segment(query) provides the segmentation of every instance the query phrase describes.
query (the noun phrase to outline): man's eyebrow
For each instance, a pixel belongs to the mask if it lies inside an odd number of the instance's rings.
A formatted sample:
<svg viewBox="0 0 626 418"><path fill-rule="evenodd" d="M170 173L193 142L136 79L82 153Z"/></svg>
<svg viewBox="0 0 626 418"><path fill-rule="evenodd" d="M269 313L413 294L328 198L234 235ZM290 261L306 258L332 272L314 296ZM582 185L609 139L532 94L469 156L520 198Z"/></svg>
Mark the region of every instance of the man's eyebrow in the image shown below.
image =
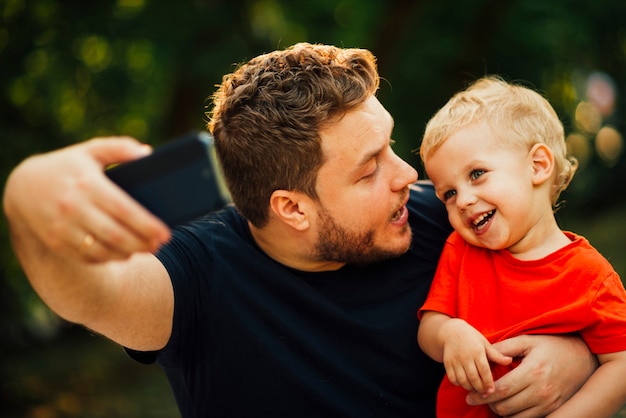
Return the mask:
<svg viewBox="0 0 626 418"><path fill-rule="evenodd" d="M358 161L357 165L359 168L366 164L369 161L379 155L388 144L386 144L382 147L380 147L376 149L374 149L368 152Z"/></svg>

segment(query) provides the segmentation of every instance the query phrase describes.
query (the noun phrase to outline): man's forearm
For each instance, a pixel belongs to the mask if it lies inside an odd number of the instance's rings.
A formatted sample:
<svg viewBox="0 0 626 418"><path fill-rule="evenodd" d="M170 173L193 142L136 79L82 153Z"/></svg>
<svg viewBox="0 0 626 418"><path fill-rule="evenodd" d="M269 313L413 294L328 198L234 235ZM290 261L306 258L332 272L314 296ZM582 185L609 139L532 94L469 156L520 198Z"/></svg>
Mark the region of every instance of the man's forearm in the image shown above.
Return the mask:
<svg viewBox="0 0 626 418"><path fill-rule="evenodd" d="M93 265L65 259L49 249L24 227L20 227L10 222L10 232L12 246L26 276L39 297L57 314L70 322L81 323L89 322L90 318L96 315L101 308L99 304L102 299L99 295L101 291L100 285L95 278L96 274L107 267L103 265Z"/></svg>

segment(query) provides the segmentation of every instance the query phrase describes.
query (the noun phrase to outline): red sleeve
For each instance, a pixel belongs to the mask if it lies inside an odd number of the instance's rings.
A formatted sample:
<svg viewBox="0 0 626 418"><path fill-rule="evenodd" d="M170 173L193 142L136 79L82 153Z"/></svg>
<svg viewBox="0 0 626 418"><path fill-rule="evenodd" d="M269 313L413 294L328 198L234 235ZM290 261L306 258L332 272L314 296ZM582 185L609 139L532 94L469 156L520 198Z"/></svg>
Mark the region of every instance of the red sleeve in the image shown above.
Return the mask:
<svg viewBox="0 0 626 418"><path fill-rule="evenodd" d="M591 313L596 320L588 327L582 331L582 335L588 345L593 353L598 354L609 353L626 350L626 292L622 283L618 275L615 271L610 271L603 280L599 280L598 289L591 305Z"/></svg>

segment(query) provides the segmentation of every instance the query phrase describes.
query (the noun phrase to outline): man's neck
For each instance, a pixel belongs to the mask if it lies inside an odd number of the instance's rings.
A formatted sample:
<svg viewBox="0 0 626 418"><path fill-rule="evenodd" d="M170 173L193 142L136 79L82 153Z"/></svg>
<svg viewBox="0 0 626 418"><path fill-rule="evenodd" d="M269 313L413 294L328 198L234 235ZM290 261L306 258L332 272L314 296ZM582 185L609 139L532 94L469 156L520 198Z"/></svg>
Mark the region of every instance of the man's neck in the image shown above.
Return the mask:
<svg viewBox="0 0 626 418"><path fill-rule="evenodd" d="M331 271L340 269L345 263L330 261L317 260L313 257L314 241L309 238L310 232L303 232L295 231L286 227L282 228L269 226L258 228L248 222L249 229L253 238L261 250L266 253L269 257L286 266L298 270L312 272Z"/></svg>

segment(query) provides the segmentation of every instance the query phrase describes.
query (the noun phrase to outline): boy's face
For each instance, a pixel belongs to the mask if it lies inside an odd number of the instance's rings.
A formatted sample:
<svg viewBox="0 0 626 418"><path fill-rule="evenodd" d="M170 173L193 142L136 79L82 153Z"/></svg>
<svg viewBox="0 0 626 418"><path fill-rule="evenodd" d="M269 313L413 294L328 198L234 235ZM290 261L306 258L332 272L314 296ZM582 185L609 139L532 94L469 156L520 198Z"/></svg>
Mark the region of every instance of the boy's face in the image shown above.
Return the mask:
<svg viewBox="0 0 626 418"><path fill-rule="evenodd" d="M409 248L411 236L406 205L408 198L408 186L417 180L417 171L395 154L391 147L391 136L394 120L376 98L372 96L360 106L344 115L341 119L329 124L321 130L322 150L325 161L318 173L316 186L319 199L316 206L315 224L317 239L313 255L320 260L354 263L367 263L403 254Z"/></svg>
<svg viewBox="0 0 626 418"><path fill-rule="evenodd" d="M497 137L485 123L476 123L460 130L446 140L425 162L426 171L433 182L438 196L445 203L452 226L471 244L491 249L511 249L516 245L523 245L524 241L529 239L532 229L546 213L545 193L539 193L533 183L533 161L530 151L509 143ZM549 216L552 216L552 209L548 206Z"/></svg>

